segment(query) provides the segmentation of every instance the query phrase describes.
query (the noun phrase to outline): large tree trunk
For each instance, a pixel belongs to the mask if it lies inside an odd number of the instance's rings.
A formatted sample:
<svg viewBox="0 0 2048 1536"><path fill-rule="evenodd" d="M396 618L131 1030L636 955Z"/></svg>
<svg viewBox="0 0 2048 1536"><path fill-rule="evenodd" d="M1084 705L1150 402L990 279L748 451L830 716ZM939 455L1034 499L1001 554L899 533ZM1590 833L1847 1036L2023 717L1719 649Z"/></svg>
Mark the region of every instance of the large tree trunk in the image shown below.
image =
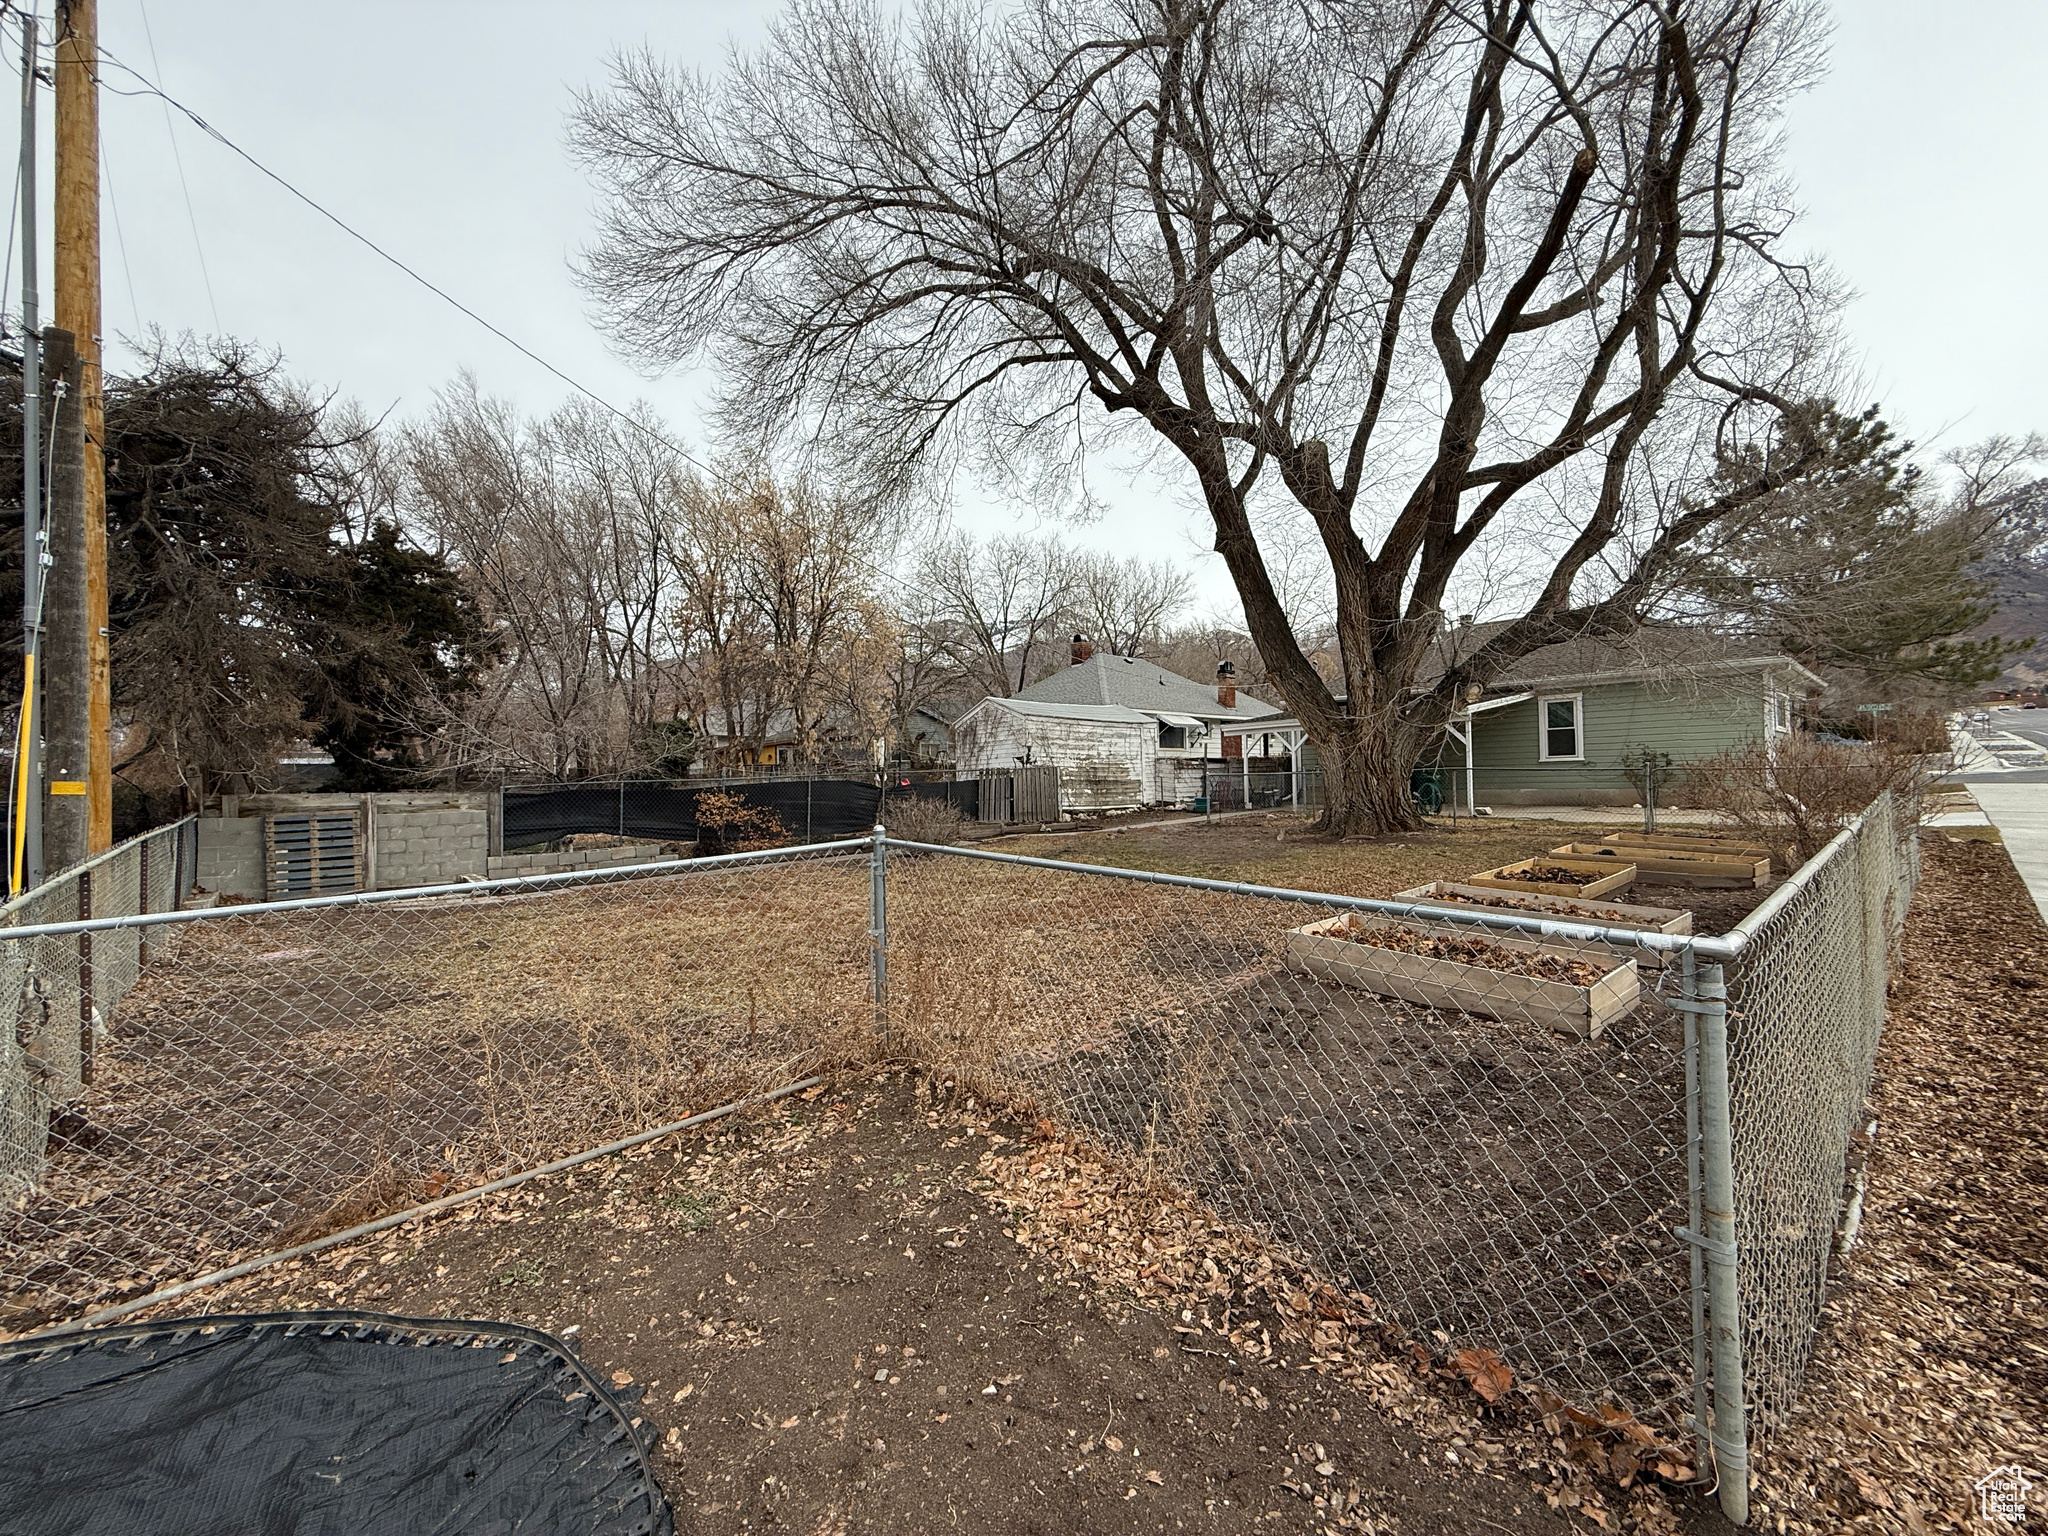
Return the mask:
<svg viewBox="0 0 2048 1536"><path fill-rule="evenodd" d="M1408 733L1391 723L1334 714L1320 719L1302 719L1321 766L1325 805L1316 829L1338 836L1372 837L1415 830L1425 825L1410 796L1410 778L1416 755Z"/></svg>

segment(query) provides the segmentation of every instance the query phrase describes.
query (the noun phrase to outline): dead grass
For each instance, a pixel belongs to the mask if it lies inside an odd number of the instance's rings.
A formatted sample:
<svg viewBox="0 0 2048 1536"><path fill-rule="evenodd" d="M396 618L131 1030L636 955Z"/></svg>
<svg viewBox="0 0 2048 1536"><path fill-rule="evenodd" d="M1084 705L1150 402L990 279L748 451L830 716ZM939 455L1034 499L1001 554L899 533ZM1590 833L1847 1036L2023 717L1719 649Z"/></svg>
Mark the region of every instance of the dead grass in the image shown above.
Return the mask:
<svg viewBox="0 0 2048 1536"><path fill-rule="evenodd" d="M1459 880L1473 873L1537 855L1585 833L1584 825L1499 818L1434 822L1424 831L1386 840L1332 840L1310 833L1308 819L1290 814L1237 817L1209 826L1174 825L1002 839L999 850L1085 863L1256 883L1349 896L1381 897L1433 880Z"/></svg>

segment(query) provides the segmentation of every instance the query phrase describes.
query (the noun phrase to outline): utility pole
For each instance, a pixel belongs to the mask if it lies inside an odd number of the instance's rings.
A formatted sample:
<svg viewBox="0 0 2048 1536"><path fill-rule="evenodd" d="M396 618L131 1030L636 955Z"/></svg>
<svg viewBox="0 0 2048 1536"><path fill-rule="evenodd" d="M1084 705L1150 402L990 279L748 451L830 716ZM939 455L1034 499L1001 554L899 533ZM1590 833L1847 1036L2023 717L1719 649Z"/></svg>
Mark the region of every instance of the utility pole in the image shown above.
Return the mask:
<svg viewBox="0 0 2048 1536"><path fill-rule="evenodd" d="M45 576L43 596L43 652L48 683L44 691L44 727L49 799L43 811L46 866L52 873L67 870L89 857L89 797L87 788L89 712L84 680L88 663L88 576L80 553L84 544L84 471L81 365L71 334L54 326L43 333L46 376L56 395L50 446L48 541L55 560Z"/></svg>
<svg viewBox="0 0 2048 1536"><path fill-rule="evenodd" d="M106 850L112 843L109 632L101 347L100 192L96 0L59 0L55 71L55 135L54 320L57 329L71 332L78 354L82 444L82 543L76 550L83 569L86 652L79 675L52 674L52 687L83 689L86 707L86 760L76 766L88 787L87 854Z"/></svg>
<svg viewBox="0 0 2048 1536"><path fill-rule="evenodd" d="M43 579L48 559L42 516L41 363L37 281L37 61L38 23L33 12L24 18L20 169L22 249L23 367L23 634L24 684L16 751L9 895L19 895L41 883L44 875L42 740L39 663Z"/></svg>

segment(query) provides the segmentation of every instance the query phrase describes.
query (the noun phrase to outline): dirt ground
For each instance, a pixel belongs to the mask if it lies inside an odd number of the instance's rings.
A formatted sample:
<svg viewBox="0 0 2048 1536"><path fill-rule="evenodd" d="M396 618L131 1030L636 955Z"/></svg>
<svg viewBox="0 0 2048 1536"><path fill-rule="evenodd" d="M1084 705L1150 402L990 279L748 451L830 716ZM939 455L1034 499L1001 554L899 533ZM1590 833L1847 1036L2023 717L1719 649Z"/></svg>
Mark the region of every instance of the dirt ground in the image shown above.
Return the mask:
<svg viewBox="0 0 2048 1536"><path fill-rule="evenodd" d="M499 1199L253 1278L212 1298L212 1311L329 1306L520 1321L564 1333L617 1383L645 1386L642 1407L683 1532L933 1530L1034 1533L1161 1531L1537 1532L1568 1529L1543 1492L1578 1494L1545 1474L1533 1481L1460 1383L1445 1389L1464 1402L1442 1421L1420 1412L1412 1365L1311 1365L1314 1345L1288 1346L1280 1317L1254 1309L1235 1320L1241 1346L1019 1243L1015 1221L1028 1207L1003 1195L1033 1156L1028 1127L932 1107L900 1074L526 1186ZM1323 1309L1361 1320L1371 1304L1352 1297Z"/></svg>

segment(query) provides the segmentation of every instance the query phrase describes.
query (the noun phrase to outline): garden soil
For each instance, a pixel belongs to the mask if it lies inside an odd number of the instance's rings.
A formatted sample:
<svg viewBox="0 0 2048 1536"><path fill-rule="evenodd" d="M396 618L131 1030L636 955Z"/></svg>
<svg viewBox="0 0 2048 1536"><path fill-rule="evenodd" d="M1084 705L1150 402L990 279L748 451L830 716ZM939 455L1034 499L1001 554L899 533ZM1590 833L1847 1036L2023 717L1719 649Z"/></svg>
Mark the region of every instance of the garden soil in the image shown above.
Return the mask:
<svg viewBox="0 0 2048 1536"><path fill-rule="evenodd" d="M1452 1406L1440 1414L1410 1359L1347 1375L1311 1363L1313 1351L1261 1344L1284 1325L1242 1319L1241 1346L1185 1326L1141 1292L1139 1241L1107 1287L1021 1242L1006 1187L1043 1156L1029 1128L933 1106L906 1076L886 1077L578 1170L249 1280L212 1299L212 1310L348 1306L405 1314L509 1319L565 1334L618 1385L637 1385L681 1531L789 1531L821 1536L872 1530L1042 1533L1308 1531L1490 1534L1569 1530L1552 1473L1522 1471L1461 1379L1440 1382ZM1370 1310L1354 1297L1336 1315Z"/></svg>

